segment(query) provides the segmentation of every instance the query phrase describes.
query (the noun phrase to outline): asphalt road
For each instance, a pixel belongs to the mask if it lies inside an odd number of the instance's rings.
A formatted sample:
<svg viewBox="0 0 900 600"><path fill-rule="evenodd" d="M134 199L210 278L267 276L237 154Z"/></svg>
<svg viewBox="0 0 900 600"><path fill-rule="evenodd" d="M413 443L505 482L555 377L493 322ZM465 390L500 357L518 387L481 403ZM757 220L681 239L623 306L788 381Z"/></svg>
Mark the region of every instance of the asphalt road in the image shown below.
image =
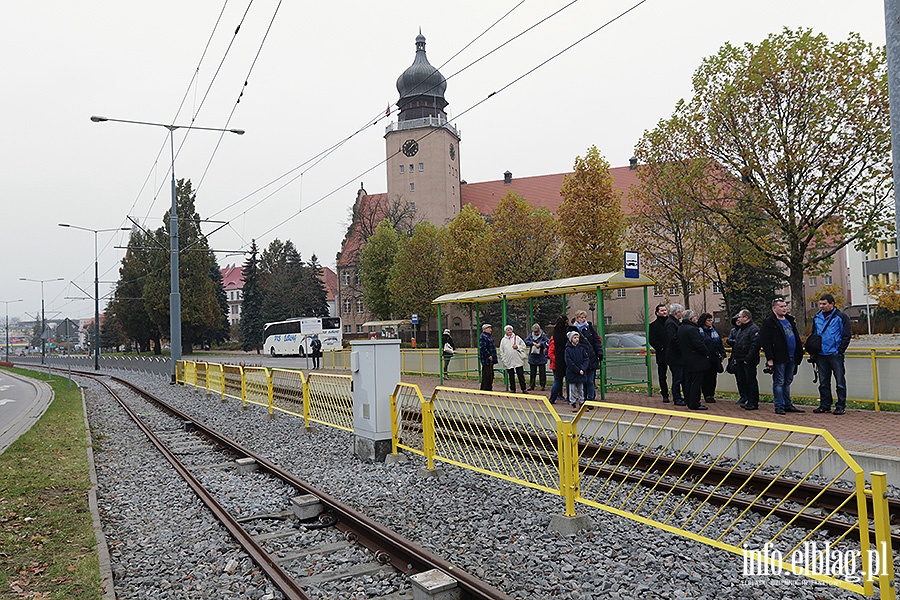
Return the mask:
<svg viewBox="0 0 900 600"><path fill-rule="evenodd" d="M43 413L49 403L50 396L49 388L43 390L40 385L13 376L0 370L0 454L23 433L29 429Z"/></svg>

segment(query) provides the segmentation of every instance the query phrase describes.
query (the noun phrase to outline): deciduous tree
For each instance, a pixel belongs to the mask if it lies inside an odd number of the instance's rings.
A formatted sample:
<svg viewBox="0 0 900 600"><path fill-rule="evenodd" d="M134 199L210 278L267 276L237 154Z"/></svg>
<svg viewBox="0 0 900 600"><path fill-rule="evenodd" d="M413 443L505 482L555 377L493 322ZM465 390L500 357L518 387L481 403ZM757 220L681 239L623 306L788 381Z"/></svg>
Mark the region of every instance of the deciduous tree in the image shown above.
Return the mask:
<svg viewBox="0 0 900 600"><path fill-rule="evenodd" d="M391 319L394 312L389 284L390 274L400 243L400 239L392 223L386 219L381 221L361 252L359 264L360 276L363 289L363 297L367 308L380 319Z"/></svg>
<svg viewBox="0 0 900 600"><path fill-rule="evenodd" d="M625 224L621 195L613 186L613 179L609 171L609 164L600 154L596 146L591 146L584 157L576 157L573 175L566 177L561 191L564 201L557 213L561 243L561 265L564 276L577 276L617 271L621 269L623 252L622 242L625 231Z"/></svg>
<svg viewBox="0 0 900 600"><path fill-rule="evenodd" d="M824 35L805 30L784 30L758 44L724 45L717 54L704 60L693 78L693 99L679 103L674 114L686 133L685 157L711 161L710 172L719 177L720 193L700 199L706 209L712 211L767 258L785 265L794 305L805 306L804 273L821 271L848 243L865 249L892 225L890 146L886 60L883 48L876 48L852 33L847 40L831 44ZM746 196L767 215L771 228L767 231L745 223L732 211L736 200ZM795 316L805 325L805 310Z"/></svg>
<svg viewBox="0 0 900 600"><path fill-rule="evenodd" d="M510 191L500 201L492 216L492 221L488 234L489 245L494 272L493 278L497 285L502 285L554 279L558 272L558 254L559 242L557 234L557 223L552 214L545 208L536 209L523 198Z"/></svg>
<svg viewBox="0 0 900 600"><path fill-rule="evenodd" d="M428 222L423 222L416 225L411 236L402 240L392 266L389 281L392 308L395 314L404 317L414 312L418 314L421 321L428 324L431 317L437 313L432 301L446 290L445 276L444 251L446 243L447 229L438 228ZM426 324L426 343L428 329Z"/></svg>

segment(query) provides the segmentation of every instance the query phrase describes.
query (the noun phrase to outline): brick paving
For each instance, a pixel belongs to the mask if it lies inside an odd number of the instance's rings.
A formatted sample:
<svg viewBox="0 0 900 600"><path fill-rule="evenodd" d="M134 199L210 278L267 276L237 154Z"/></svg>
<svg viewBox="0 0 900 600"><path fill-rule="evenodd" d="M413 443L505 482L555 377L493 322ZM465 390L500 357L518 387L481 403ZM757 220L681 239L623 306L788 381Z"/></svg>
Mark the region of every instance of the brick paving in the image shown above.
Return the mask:
<svg viewBox="0 0 900 600"><path fill-rule="evenodd" d="M724 399L709 405L710 410L705 412L689 411L685 408L663 403L658 395L650 397L639 393L615 391L606 393L606 401L620 404L683 411L694 417L701 417L706 414L740 418L763 422L771 422L826 429L849 450L853 451L900 458L900 412L876 412L872 410L847 409L846 415L816 414L811 411L816 406L801 406L807 413L792 413L781 416L775 414L772 403L761 402L758 411L746 411L731 399ZM417 385L424 396L430 396L439 384L437 377L403 375L401 381ZM478 390L479 382L457 378L445 379L444 386ZM495 379L494 391L503 391L502 379ZM527 393L549 396L549 385L544 392L536 391ZM559 412L568 412L568 407L557 405Z"/></svg>

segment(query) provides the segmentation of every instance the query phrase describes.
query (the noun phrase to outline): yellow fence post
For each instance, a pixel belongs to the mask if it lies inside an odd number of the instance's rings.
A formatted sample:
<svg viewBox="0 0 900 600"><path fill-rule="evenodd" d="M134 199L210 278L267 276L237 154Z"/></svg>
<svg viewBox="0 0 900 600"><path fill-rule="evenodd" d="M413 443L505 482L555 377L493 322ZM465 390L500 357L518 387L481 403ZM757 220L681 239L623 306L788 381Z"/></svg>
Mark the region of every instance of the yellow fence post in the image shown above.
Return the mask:
<svg viewBox="0 0 900 600"><path fill-rule="evenodd" d="M874 405L876 413L880 411L879 392L877 361L876 349L871 349L872 374L873 378L873 389Z"/></svg>
<svg viewBox="0 0 900 600"><path fill-rule="evenodd" d="M867 572L868 578L877 578L881 600L897 600L894 578L895 577L891 539L890 519L888 501L886 472L871 472L872 492L876 553L877 560L873 566L873 560L868 560L869 566L875 568L875 573ZM863 557L863 561L870 557Z"/></svg>
<svg viewBox="0 0 900 600"><path fill-rule="evenodd" d="M273 378L273 372L267 368L265 370L266 375L267 387L267 395L268 411L270 416L274 414L274 394L272 376Z"/></svg>
<svg viewBox="0 0 900 600"><path fill-rule="evenodd" d="M422 405L423 448L427 461L427 470L434 470L434 458L436 451L433 404L434 394L432 397L424 401Z"/></svg>
<svg viewBox="0 0 900 600"><path fill-rule="evenodd" d="M392 435L391 439L392 445L392 454L398 454L398 447L399 430L396 397L396 387L395 391L390 394L390 412Z"/></svg>
<svg viewBox="0 0 900 600"><path fill-rule="evenodd" d="M205 393L204 395L208 396L210 392L210 384L209 363L205 361L205 382L204 380Z"/></svg>
<svg viewBox="0 0 900 600"><path fill-rule="evenodd" d="M303 382L303 389L302 393L303 405L303 416L306 429L310 427L310 402L309 379L304 377Z"/></svg>
<svg viewBox="0 0 900 600"><path fill-rule="evenodd" d="M241 386L241 394L242 408L246 408L247 400L247 390L245 374L243 366L240 366Z"/></svg>
<svg viewBox="0 0 900 600"><path fill-rule="evenodd" d="M561 442L562 446L560 454L560 480L563 490L566 505L565 516L572 517L576 515L575 510L575 500L577 484L577 473L575 457L576 456L577 440L574 434L573 422L563 420L561 424L562 428Z"/></svg>

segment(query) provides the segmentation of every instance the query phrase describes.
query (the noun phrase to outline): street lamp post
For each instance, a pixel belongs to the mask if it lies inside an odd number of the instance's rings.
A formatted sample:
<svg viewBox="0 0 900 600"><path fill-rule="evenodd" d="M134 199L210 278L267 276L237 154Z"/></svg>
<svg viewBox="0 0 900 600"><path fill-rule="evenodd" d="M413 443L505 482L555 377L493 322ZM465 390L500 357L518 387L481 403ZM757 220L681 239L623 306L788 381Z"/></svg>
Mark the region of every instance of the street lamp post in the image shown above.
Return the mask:
<svg viewBox="0 0 900 600"><path fill-rule="evenodd" d="M5 355L5 362L9 363L9 313L8 306L10 303L21 302L24 300L18 299L20 300L0 301L6 305L6 333L5 348L6 346Z"/></svg>
<svg viewBox="0 0 900 600"><path fill-rule="evenodd" d="M57 278L40 280L21 277L20 280L25 281L37 282L41 284L41 365L45 364L45 357L46 357L44 333L46 326L44 302L44 283L54 281L61 281L65 278Z"/></svg>
<svg viewBox="0 0 900 600"><path fill-rule="evenodd" d="M95 289L94 293L95 307L94 334L94 369L99 371L100 343L99 301L99 280L98 257L98 234L102 232L107 232L124 230L128 232L129 228L92 229L64 223L60 223L59 226L87 231L94 233L95 249Z"/></svg>
<svg viewBox="0 0 900 600"><path fill-rule="evenodd" d="M171 156L171 199L170 222L170 344L171 363L170 368L171 384L176 384L176 366L182 355L181 330L181 304L179 274L179 253L176 191L174 141L174 130L179 129L189 129L232 133L243 136L245 130L202 127L116 119L99 116L90 116L91 122L116 122L161 127L166 128L169 132Z"/></svg>

